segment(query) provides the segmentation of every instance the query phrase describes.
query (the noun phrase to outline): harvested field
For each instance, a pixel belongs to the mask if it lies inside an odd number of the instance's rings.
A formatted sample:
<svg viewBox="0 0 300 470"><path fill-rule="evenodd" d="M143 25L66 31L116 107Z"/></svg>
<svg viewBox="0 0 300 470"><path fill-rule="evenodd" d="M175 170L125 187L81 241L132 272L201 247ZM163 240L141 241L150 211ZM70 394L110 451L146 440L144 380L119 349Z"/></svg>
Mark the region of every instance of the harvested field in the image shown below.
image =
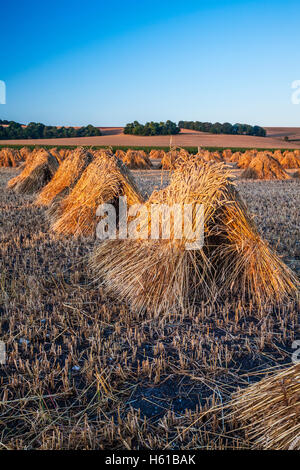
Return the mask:
<svg viewBox="0 0 300 470"><path fill-rule="evenodd" d="M267 137L260 137L241 135L224 135L212 134L182 129L178 135L172 137L172 145L181 147L202 146L225 147L270 148L300 148L300 128L266 128L267 132ZM111 145L122 146L169 146L170 142L170 136L136 136L123 134L123 127L117 128L109 128L105 129L101 128L102 136L74 138L48 139L20 140L3 140L0 144L10 145L14 144L29 145L51 145L55 146L60 145L102 145L107 146ZM285 135L296 141L284 141Z"/></svg>
<svg viewBox="0 0 300 470"><path fill-rule="evenodd" d="M290 363L293 343L299 330L299 306L291 301L276 308L244 306L238 300L223 304L203 304L192 310L177 313L171 312L153 319L145 314L136 319L124 304L114 300L97 287L86 262L94 246L92 241L59 236L51 232L42 207L35 206L33 197L5 190L8 180L17 175L17 169L1 168L0 173L0 254L1 275L0 292L0 332L7 349L7 364L0 366L0 394L1 448L6 449L245 449L253 448L253 443L234 418L228 422L223 419L226 405L239 386L243 388L260 380L265 374L265 369ZM238 189L253 215L261 233L294 271L300 275L300 215L300 182L292 179L285 181L236 181ZM133 172L145 193L168 185L169 172L137 170Z"/></svg>

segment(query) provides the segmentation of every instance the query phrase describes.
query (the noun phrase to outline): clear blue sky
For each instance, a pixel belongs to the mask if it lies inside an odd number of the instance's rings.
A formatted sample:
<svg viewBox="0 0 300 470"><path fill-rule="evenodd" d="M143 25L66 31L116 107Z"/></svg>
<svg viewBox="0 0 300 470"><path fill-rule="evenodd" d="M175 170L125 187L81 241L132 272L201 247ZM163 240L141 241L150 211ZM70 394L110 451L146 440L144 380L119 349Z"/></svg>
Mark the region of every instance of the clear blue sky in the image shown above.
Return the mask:
<svg viewBox="0 0 300 470"><path fill-rule="evenodd" d="M291 82L300 79L300 1L254 0L238 1L194 0L138 0L110 1L82 0L41 2L28 0L23 2L3 2L1 8L0 80L5 80L7 89L7 105L0 105L0 118L24 122L35 121L56 125L122 125L136 119L142 122L149 120L186 120L243 122L262 125L300 126L300 106L291 103Z"/></svg>

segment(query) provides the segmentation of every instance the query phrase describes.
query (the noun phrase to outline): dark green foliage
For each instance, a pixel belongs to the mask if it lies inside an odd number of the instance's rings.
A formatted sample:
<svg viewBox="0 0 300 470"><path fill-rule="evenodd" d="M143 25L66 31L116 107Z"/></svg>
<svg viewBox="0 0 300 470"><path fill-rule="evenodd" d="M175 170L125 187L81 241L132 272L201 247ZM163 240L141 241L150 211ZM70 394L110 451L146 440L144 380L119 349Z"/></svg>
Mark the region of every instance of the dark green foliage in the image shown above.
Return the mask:
<svg viewBox="0 0 300 470"><path fill-rule="evenodd" d="M161 123L153 122L147 122L144 126L137 121L127 124L124 129L124 134L140 135L144 136L165 135L171 135L178 134L180 131L179 127L176 124L169 120L165 122L159 122Z"/></svg>
<svg viewBox="0 0 300 470"><path fill-rule="evenodd" d="M248 135L264 137L266 136L266 130L259 126L253 126L246 124L240 124L238 123L233 125L227 122L222 124L218 122L213 124L208 122L190 121L179 121L178 125L180 129L181 128L194 130L203 132L207 132L215 134L221 134L244 135Z"/></svg>
<svg viewBox="0 0 300 470"><path fill-rule="evenodd" d="M0 121L0 140L19 139L27 139L60 138L80 137L95 136L100 136L101 132L99 129L91 125L79 128L67 127L45 126L44 124L31 122L26 127L22 127L22 125L13 121ZM8 127L4 127L1 125L8 125Z"/></svg>

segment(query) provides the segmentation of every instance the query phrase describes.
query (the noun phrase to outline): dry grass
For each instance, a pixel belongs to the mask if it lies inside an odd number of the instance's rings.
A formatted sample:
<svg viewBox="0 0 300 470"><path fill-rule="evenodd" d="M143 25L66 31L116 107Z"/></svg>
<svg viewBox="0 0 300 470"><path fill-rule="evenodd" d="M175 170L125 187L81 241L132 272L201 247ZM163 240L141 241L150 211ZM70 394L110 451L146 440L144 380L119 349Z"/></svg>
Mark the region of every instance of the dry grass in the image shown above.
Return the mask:
<svg viewBox="0 0 300 470"><path fill-rule="evenodd" d="M52 178L59 167L59 163L55 157L45 149L39 149L27 159L24 169L19 175L9 181L7 185L9 189L12 189L16 192L22 194L31 194L39 192Z"/></svg>
<svg viewBox="0 0 300 470"><path fill-rule="evenodd" d="M143 202L143 198L136 184L132 175L126 166L117 158L109 155L104 151L100 151L92 162L86 169L68 196L62 200L59 206L59 212L60 216L52 223L52 229L58 233L66 235L85 236L95 236L96 224L96 210L99 205L106 202L113 202L120 196L126 196L129 205Z"/></svg>
<svg viewBox="0 0 300 470"><path fill-rule="evenodd" d="M242 174L240 178L247 179L259 179L270 180L274 179L283 180L289 179L290 177L282 167L280 163L273 157L269 155L264 152L260 152L256 157L252 159L247 167Z"/></svg>
<svg viewBox="0 0 300 470"><path fill-rule="evenodd" d="M259 157L264 158L265 154L266 156L268 154L265 152L257 152L257 150L255 149L250 149L252 150L248 150L241 154L241 155L237 163L237 166L242 169L246 169L255 157Z"/></svg>
<svg viewBox="0 0 300 470"><path fill-rule="evenodd" d="M62 156L61 151L56 148L57 147L52 147L50 151L51 154L56 158L59 163L60 163L65 159Z"/></svg>
<svg viewBox="0 0 300 470"><path fill-rule="evenodd" d="M162 169L165 170L173 170L175 167L176 160L178 159L179 153L177 150L173 149L166 153L165 154L163 157L161 161Z"/></svg>
<svg viewBox="0 0 300 470"><path fill-rule="evenodd" d="M131 169L148 169L152 168L152 163L150 159L144 151L132 150L129 149L126 153L126 154L122 159L123 163L124 163Z"/></svg>
<svg viewBox="0 0 300 470"><path fill-rule="evenodd" d="M211 152L207 151L209 150L198 149L198 151L196 155L197 156L204 161L209 162L211 159Z"/></svg>
<svg viewBox="0 0 300 470"><path fill-rule="evenodd" d="M211 153L210 160L214 162L222 162L223 160L223 156L219 153L221 152L216 151Z"/></svg>
<svg viewBox="0 0 300 470"><path fill-rule="evenodd" d="M22 157L19 151L15 149L11 148L1 148L0 151L0 167L16 167L22 161Z"/></svg>
<svg viewBox="0 0 300 470"><path fill-rule="evenodd" d="M283 157L282 151L278 149L279 150L275 150L273 154L274 158L276 158L279 162L280 164Z"/></svg>
<svg viewBox="0 0 300 470"><path fill-rule="evenodd" d="M150 159L161 159L161 160L165 157L166 153L164 150L156 150L154 149L150 151L149 156Z"/></svg>
<svg viewBox="0 0 300 470"><path fill-rule="evenodd" d="M295 169L300 168L300 157L295 155L295 153L293 152L285 152L284 156L283 157L280 161L282 167L286 169Z"/></svg>
<svg viewBox="0 0 300 470"><path fill-rule="evenodd" d="M34 205L30 197L5 191L6 182L17 173L12 169L0 169L0 209L1 213L0 238L0 322L1 338L7 346L7 364L0 367L0 391L1 449L105 449L109 450L132 449L248 449L253 445L235 420L225 421L222 409L238 386L243 387L260 379L266 368L290 362L291 345L299 330L299 307L294 304L283 304L275 309L243 305L240 300L213 305L203 303L196 308L178 313L172 312L152 318L144 314L136 318L124 304L111 298L94 284L87 261L94 245L92 241L57 236L49 230L43 209ZM255 215L259 228L290 265L300 259L298 254L300 189L298 181L237 181L238 188ZM154 185L160 185L160 173L147 171L134 172L151 194Z"/></svg>
<svg viewBox="0 0 300 470"><path fill-rule="evenodd" d="M28 157L32 152L30 148L25 146L23 147L19 150L19 152L22 158L22 160L26 161Z"/></svg>
<svg viewBox="0 0 300 470"><path fill-rule="evenodd" d="M60 157L60 161L62 161L66 159L72 152L72 150L70 149L64 148L62 148L58 150L58 153Z"/></svg>
<svg viewBox="0 0 300 470"><path fill-rule="evenodd" d="M90 149L90 152L95 156L93 157L98 157L98 156L102 157L104 156L109 157L113 157L114 154L113 151L112 147L108 147L104 149L100 149L94 150L95 149Z"/></svg>
<svg viewBox="0 0 300 470"><path fill-rule="evenodd" d="M126 156L126 152L120 149L117 149L115 153L115 156L123 161L124 160Z"/></svg>
<svg viewBox="0 0 300 470"><path fill-rule="evenodd" d="M231 181L231 172L221 164L203 164L196 155L179 165L172 176L170 185L165 189L152 194L146 205L150 212L152 204L164 204L168 206L200 203L205 207L204 226L204 249L190 251L185 249L186 242L191 241L193 237L187 234L180 240L174 234L176 225L182 226L181 219L174 215L174 227L169 240L144 240L142 235L135 240L108 240L96 247L91 261L91 265L102 285L119 298L129 302L132 310L138 313L146 311L150 314L172 311L184 308L192 308L194 304L203 301L213 302L237 294L244 302L265 303L283 302L287 297L296 297L300 284L287 267L261 238L254 223ZM147 213L140 225L141 233L146 230L149 221ZM151 222L146 237L151 233Z"/></svg>
<svg viewBox="0 0 300 470"><path fill-rule="evenodd" d="M238 169L239 168L244 169L248 168L249 165L252 160L253 160L254 156L254 155L249 152L244 152L246 153L243 153L237 162Z"/></svg>
<svg viewBox="0 0 300 470"><path fill-rule="evenodd" d="M32 150L29 149L25 147L23 153L25 155L25 159L21 164L19 167L19 170L22 171L24 170L25 166L32 163L35 157L36 153L38 153L40 149L41 148L37 147Z"/></svg>
<svg viewBox="0 0 300 470"><path fill-rule="evenodd" d="M224 149L224 151L222 153L223 159L226 161L231 161L232 156L233 154L231 149Z"/></svg>
<svg viewBox="0 0 300 470"><path fill-rule="evenodd" d="M168 170L170 171L175 169L178 163L179 162L187 160L190 158L190 154L184 149L174 147L172 148L171 148L169 152L165 153L161 161L161 165L163 170Z"/></svg>
<svg viewBox="0 0 300 470"><path fill-rule="evenodd" d="M88 165L92 162L94 155L86 149L79 147L67 156L65 160L62 162L54 176L46 186L41 191L36 200L36 205L49 206L48 215L50 218L59 216L57 212L59 209L61 200L68 195L75 185Z"/></svg>
<svg viewBox="0 0 300 470"><path fill-rule="evenodd" d="M235 397L231 405L234 410L230 418L234 418L246 428L249 437L253 442L253 446L257 448L283 450L300 450L300 363L285 369L277 373L267 377L257 383L238 392Z"/></svg>
<svg viewBox="0 0 300 470"><path fill-rule="evenodd" d="M241 158L243 154L240 152L234 152L231 157L230 160L230 162L234 163L238 163Z"/></svg>

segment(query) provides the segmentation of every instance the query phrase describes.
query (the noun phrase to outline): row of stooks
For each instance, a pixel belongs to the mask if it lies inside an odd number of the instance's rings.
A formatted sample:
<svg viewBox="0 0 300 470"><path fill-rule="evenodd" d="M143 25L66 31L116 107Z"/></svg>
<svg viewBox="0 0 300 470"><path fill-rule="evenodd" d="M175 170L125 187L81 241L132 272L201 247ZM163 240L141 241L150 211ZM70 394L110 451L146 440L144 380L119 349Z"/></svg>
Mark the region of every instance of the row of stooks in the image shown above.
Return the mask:
<svg viewBox="0 0 300 470"><path fill-rule="evenodd" d="M209 162L203 163L198 156L181 156L166 188L153 192L149 199L145 199L128 167L109 150L91 151L78 147L60 163L54 155L43 149L36 152L27 162L20 174L8 182L8 187L16 192L36 195L35 204L44 207L52 229L62 235L84 236L95 237L97 220L96 210L100 203L111 202L115 204L119 196L127 196L128 205L144 204L149 208L151 204L183 205L200 203L204 205L204 247L198 250L186 250L185 245L193 236L187 232L182 239L176 239L172 229L170 239L150 240L145 238L105 240L96 244L90 260L90 265L101 285L116 298L127 302L135 314L146 311L153 315L175 311L184 308L193 308L201 301L220 301L231 296L239 297L242 301L260 304L274 305L297 298L299 293L299 280L261 237L231 178L231 171L222 163ZM300 365L295 365L286 369L277 376L267 378L237 393L230 405L232 411L229 418L242 422L243 427L247 427L256 447L281 449L300 449L300 388ZM141 231L146 227L151 231L151 220L145 215L139 219ZM174 217L174 227L182 222Z"/></svg>
<svg viewBox="0 0 300 470"><path fill-rule="evenodd" d="M300 178L300 150L286 151L277 150L273 152L267 151L258 151L254 149L248 150L242 153L238 152L233 152L229 149L225 149L221 154L219 151L211 152L203 149L199 149L196 155L201 163L212 162L222 162L230 164L234 167L245 170L239 175L243 179L283 179ZM178 150L174 149L167 153L161 154L162 168L171 170L175 169L177 165L177 161L183 157L188 159L189 155L184 149ZM285 171L288 169L296 169L295 173L291 176Z"/></svg>
<svg viewBox="0 0 300 470"><path fill-rule="evenodd" d="M94 257L95 265L101 278L107 278L107 285L121 297L129 299L132 306L137 310L149 309L157 312L183 306L199 299L200 292L203 298L222 297L228 293L243 295L245 299L253 298L262 303L266 301L282 301L284 297L296 294L298 282L294 275L261 238L252 218L240 197L232 180L232 171L223 163L201 162L198 156L181 156L166 188L152 193L149 199L145 199L128 167L108 149L94 151L83 148L76 148L60 163L56 157L45 149L41 149L31 154L21 172L8 182L8 187L20 194L37 194L35 205L44 206L52 229L62 235L85 236L95 236L97 222L96 211L101 203L111 202L117 206L118 196L126 196L128 205L145 204L149 211L152 204L180 205L202 203L205 209L205 243L203 249L194 251L185 250L185 244L189 238L189 233L178 241L171 232L171 240L141 240L109 240L100 244L96 249ZM139 219L140 232L144 234L147 226L151 234L151 222L146 215L144 220ZM162 254L166 262L162 271L161 266ZM131 271L124 268L131 265Z"/></svg>
<svg viewBox="0 0 300 470"><path fill-rule="evenodd" d="M225 149L222 153L218 151L212 152L199 148L196 155L203 164L210 161L219 162L224 162L233 164L239 168L246 170L241 174L242 178L261 179L290 179L289 174L284 170L289 169L296 169L295 177L300 177L300 150L286 151L277 150L273 152L267 151L259 152L254 149L248 150L243 153L239 152L233 152L229 149ZM174 170L181 159L194 157L185 150L173 148L168 152L161 150L151 150L148 156L144 150L116 150L115 155L119 158L131 169L142 169L161 168L165 170ZM9 167L16 167L25 162L30 156L35 154L39 149L31 150L27 147L24 147L19 150L11 148L4 148L0 149L0 166ZM69 155L72 153L72 149L62 149L52 148L50 151L60 163ZM153 160L157 161L153 166Z"/></svg>

